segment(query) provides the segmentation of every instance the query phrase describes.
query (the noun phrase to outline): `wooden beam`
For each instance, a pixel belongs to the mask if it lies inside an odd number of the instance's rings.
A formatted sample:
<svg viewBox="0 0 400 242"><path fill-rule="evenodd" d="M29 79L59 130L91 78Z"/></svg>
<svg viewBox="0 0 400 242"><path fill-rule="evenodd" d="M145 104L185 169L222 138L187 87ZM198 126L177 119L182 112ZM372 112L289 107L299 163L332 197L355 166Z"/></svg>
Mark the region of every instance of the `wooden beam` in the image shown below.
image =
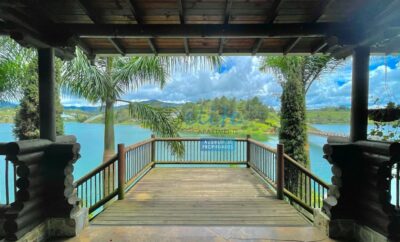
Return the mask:
<svg viewBox="0 0 400 242"><path fill-rule="evenodd" d="M297 38L290 43L289 45L284 48L283 53L285 55L286 55L301 41L302 37L299 37Z"/></svg>
<svg viewBox="0 0 400 242"><path fill-rule="evenodd" d="M153 39L151 38L149 38L148 41L148 43L152 52L156 55L158 55L158 52L155 44Z"/></svg>
<svg viewBox="0 0 400 242"><path fill-rule="evenodd" d="M124 48L119 40L120 39L113 38L109 38L109 40L114 47L120 54L124 56L125 54L125 48Z"/></svg>
<svg viewBox="0 0 400 242"><path fill-rule="evenodd" d="M322 2L313 12L313 20L312 18L311 22L318 22L335 0L323 0L325 1L320 1Z"/></svg>
<svg viewBox="0 0 400 242"><path fill-rule="evenodd" d="M283 0L275 0L271 8L272 9L268 15L267 16L266 23L273 23L278 15L283 2Z"/></svg>
<svg viewBox="0 0 400 242"><path fill-rule="evenodd" d="M259 50L261 47L264 41L264 39L260 38L258 39L257 39L255 44L252 50L252 55L256 55Z"/></svg>
<svg viewBox="0 0 400 242"><path fill-rule="evenodd" d="M90 1L88 0L78 0L78 2L80 6L87 16L91 19L93 23L97 24L101 23L101 19L98 15L98 14L93 11L93 7Z"/></svg>
<svg viewBox="0 0 400 242"><path fill-rule="evenodd" d="M222 55L223 51L224 44L225 40L224 38L221 38L219 44L218 55Z"/></svg>
<svg viewBox="0 0 400 242"><path fill-rule="evenodd" d="M318 45L313 48L311 54L313 55L319 52L328 45L327 41L326 40L322 40L324 41L321 41Z"/></svg>
<svg viewBox="0 0 400 242"><path fill-rule="evenodd" d="M185 53L188 57L190 54L189 43L187 38L184 38L184 43Z"/></svg>
<svg viewBox="0 0 400 242"><path fill-rule="evenodd" d="M56 129L55 106L55 83L54 60L54 49L50 48L44 49L38 49L38 65L39 87L39 99L40 131L40 138L55 141L56 137Z"/></svg>
<svg viewBox="0 0 400 242"><path fill-rule="evenodd" d="M179 17L180 21L181 24L185 24L184 11L182 0L177 0L178 9L179 13Z"/></svg>
<svg viewBox="0 0 400 242"><path fill-rule="evenodd" d="M134 0L128 0L127 2L128 4L132 15L135 19L137 23L138 24L142 24L142 21L139 14L138 13L137 8L135 4Z"/></svg>
<svg viewBox="0 0 400 242"><path fill-rule="evenodd" d="M177 0L177 2L179 14L180 23L183 24L185 24L184 10L184 6L183 5L182 0ZM184 38L183 40L184 44L185 54L188 56L190 54L189 43L187 38Z"/></svg>
<svg viewBox="0 0 400 242"><path fill-rule="evenodd" d="M346 38L351 39L352 35L356 30L354 28L344 24L318 23L307 23L301 24L297 23L289 24L238 24L232 25L210 24L147 24L141 25L131 24L102 24L98 25L88 24L57 24L56 27L64 30L68 30L80 37L89 38L156 38L271 38L286 37L290 38L303 37L314 37L337 36L342 39L346 40ZM361 31L358 28L357 32Z"/></svg>
<svg viewBox="0 0 400 242"><path fill-rule="evenodd" d="M233 1L231 0L226 0L225 4L224 17L224 24L228 24L230 19L230 14L232 6Z"/></svg>
<svg viewBox="0 0 400 242"><path fill-rule="evenodd" d="M225 4L224 17L224 23L225 25L229 24L230 17L230 13L232 5L232 0L226 0ZM221 38L219 44L218 54L221 55L222 55L225 42L225 39L223 38Z"/></svg>
<svg viewBox="0 0 400 242"><path fill-rule="evenodd" d="M366 140L367 136L368 116L368 103L369 69L369 63L370 51L369 47L358 47L354 49L353 57L352 76L352 95L351 102L350 141L353 142L360 140Z"/></svg>

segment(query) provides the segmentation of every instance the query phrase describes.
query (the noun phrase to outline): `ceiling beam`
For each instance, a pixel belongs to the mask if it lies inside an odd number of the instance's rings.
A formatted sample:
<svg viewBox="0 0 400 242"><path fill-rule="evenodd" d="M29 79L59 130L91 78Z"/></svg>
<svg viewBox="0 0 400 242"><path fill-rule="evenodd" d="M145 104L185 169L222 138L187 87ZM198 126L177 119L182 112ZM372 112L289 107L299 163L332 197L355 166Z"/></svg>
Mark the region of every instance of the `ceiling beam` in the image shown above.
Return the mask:
<svg viewBox="0 0 400 242"><path fill-rule="evenodd" d="M269 14L267 16L266 23L273 23L279 14L279 11L282 5L283 1L284 0L275 0L271 8L271 10Z"/></svg>
<svg viewBox="0 0 400 242"><path fill-rule="evenodd" d="M255 45L253 46L252 53L253 56L257 54L257 53L261 47L264 41L264 39L260 38L258 40L257 38Z"/></svg>
<svg viewBox="0 0 400 242"><path fill-rule="evenodd" d="M148 43L152 52L155 54L153 55L158 55L158 51L155 44L153 39L151 38L149 38L148 41Z"/></svg>
<svg viewBox="0 0 400 242"><path fill-rule="evenodd" d="M272 24L275 20L279 13L279 11L283 1L281 0L275 0L271 8L271 11L267 13L267 17L265 21L265 23L270 24ZM264 40L263 38L257 38L255 43L252 49L252 55L256 55L259 50L261 47Z"/></svg>
<svg viewBox="0 0 400 242"><path fill-rule="evenodd" d="M313 48L311 54L313 55L323 50L328 44L326 40L322 40L320 43Z"/></svg>
<svg viewBox="0 0 400 242"><path fill-rule="evenodd" d="M299 43L302 38L303 37L299 37L294 40L288 45L284 48L283 53L285 55L286 55Z"/></svg>
<svg viewBox="0 0 400 242"><path fill-rule="evenodd" d="M142 23L142 21L138 13L137 8L135 4L134 0L128 0L127 2L132 15L136 21L138 25Z"/></svg>
<svg viewBox="0 0 400 242"><path fill-rule="evenodd" d="M80 6L87 16L90 18L93 23L97 24L101 23L101 19L98 15L98 14L94 12L93 7L90 1L88 0L78 0L78 2Z"/></svg>
<svg viewBox="0 0 400 242"><path fill-rule="evenodd" d="M314 12L312 21L310 22L318 22L320 19L325 13L328 8L335 0L326 0L321 2L323 3L317 7L316 8L313 12ZM301 38L302 37L299 37L293 41L291 45L287 46L289 47L287 51L285 48L284 53L286 55L288 53L300 42Z"/></svg>
<svg viewBox="0 0 400 242"><path fill-rule="evenodd" d="M184 9L183 5L182 0L177 0L178 9L179 13L180 24L185 24ZM187 56L191 53L190 52L188 40L189 39L185 38L183 39L185 52Z"/></svg>
<svg viewBox="0 0 400 242"><path fill-rule="evenodd" d="M109 40L110 42L119 53L124 56L125 54L125 49L122 45L119 39L113 38L109 38Z"/></svg>
<svg viewBox="0 0 400 242"><path fill-rule="evenodd" d="M352 33L361 31L342 24L316 23L294 24L239 24L231 25L209 24L147 24L142 25L130 24L103 24L99 25L87 24L56 24L55 27L64 30L68 30L72 33L82 37L109 38L154 38L158 37L163 38L271 38L286 37L290 38L301 37L314 37L337 36L346 40L352 39Z"/></svg>
<svg viewBox="0 0 400 242"><path fill-rule="evenodd" d="M317 6L313 12L313 17L311 21L312 22L318 22L321 18L326 12L327 10L332 4L335 0L326 0L322 1L321 5Z"/></svg>
<svg viewBox="0 0 400 242"><path fill-rule="evenodd" d="M224 19L224 25L225 25L229 24L231 8L232 8L232 0L226 0L225 2ZM221 55L222 55L225 42L226 42L224 38L221 38L219 43L219 47L218 54Z"/></svg>

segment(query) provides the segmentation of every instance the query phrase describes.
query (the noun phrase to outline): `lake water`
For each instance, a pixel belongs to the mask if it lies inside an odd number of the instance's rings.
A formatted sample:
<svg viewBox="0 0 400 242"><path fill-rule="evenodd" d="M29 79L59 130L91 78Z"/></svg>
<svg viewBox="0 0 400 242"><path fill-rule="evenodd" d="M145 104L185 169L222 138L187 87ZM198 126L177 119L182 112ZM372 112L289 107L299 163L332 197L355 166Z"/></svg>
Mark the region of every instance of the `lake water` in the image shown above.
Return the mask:
<svg viewBox="0 0 400 242"><path fill-rule="evenodd" d="M74 174L75 179L78 179L96 167L101 163L102 159L104 128L104 124L66 123L65 124L65 134L74 134L81 145L81 157L75 165ZM312 172L328 183L330 183L331 175L331 167L327 161L323 157L322 147L326 142L326 137L322 137L314 135L309 135L311 167ZM116 125L115 128L116 144L121 143L128 145L150 138L151 131L134 125ZM349 125L345 124L323 124L319 125L313 125L317 128L324 131L344 133L349 133ZM13 124L0 124L0 142L8 142L14 140L12 133ZM268 141L264 141L267 145L276 146L279 137L274 136L270 136ZM1 177L4 173L4 162L0 162L0 184L4 184ZM0 185L0 193L4 193L4 186Z"/></svg>

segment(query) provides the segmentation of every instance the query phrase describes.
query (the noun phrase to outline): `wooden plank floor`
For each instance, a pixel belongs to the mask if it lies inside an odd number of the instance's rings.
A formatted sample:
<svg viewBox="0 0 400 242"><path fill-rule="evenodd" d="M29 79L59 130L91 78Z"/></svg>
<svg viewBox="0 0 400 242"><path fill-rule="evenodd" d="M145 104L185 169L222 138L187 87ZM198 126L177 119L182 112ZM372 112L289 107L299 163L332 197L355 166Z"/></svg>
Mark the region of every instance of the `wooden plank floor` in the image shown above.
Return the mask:
<svg viewBox="0 0 400 242"><path fill-rule="evenodd" d="M296 210L287 203L276 199L274 194L268 190L264 184L250 169L244 168L154 168L147 174L127 193L124 200L114 202L92 221L92 225L257 225L280 226L313 226L304 219Z"/></svg>

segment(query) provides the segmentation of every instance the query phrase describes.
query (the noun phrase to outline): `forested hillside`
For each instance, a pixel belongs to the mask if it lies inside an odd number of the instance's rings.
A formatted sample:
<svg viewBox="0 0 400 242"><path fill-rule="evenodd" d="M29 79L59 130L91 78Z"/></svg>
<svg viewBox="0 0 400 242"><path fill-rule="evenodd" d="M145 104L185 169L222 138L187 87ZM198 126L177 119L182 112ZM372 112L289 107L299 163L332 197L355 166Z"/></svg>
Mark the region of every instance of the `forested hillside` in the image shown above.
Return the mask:
<svg viewBox="0 0 400 242"><path fill-rule="evenodd" d="M198 133L243 136L247 134L251 134L254 136L263 136L275 132L279 125L279 118L275 110L263 104L257 97L247 100L237 100L233 98L222 97L211 100L204 100L194 103L187 103L181 106L181 113L183 120L182 130L188 132L193 132Z"/></svg>

